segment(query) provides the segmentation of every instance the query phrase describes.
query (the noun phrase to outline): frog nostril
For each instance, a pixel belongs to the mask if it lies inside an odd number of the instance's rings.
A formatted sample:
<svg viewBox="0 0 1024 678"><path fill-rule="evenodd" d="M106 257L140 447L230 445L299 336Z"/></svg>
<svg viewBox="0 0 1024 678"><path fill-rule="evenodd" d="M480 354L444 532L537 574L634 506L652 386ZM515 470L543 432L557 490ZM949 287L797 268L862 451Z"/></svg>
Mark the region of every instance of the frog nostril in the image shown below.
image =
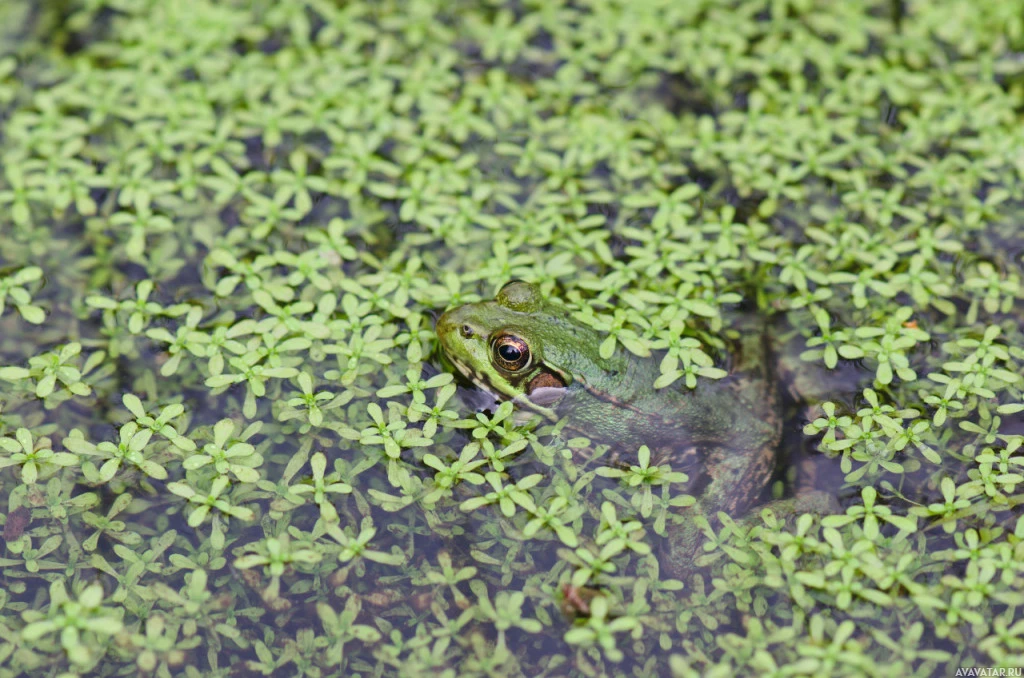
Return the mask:
<svg viewBox="0 0 1024 678"><path fill-rule="evenodd" d="M474 333L472 327L466 324L461 326L460 330L463 337L468 338L472 337Z"/></svg>

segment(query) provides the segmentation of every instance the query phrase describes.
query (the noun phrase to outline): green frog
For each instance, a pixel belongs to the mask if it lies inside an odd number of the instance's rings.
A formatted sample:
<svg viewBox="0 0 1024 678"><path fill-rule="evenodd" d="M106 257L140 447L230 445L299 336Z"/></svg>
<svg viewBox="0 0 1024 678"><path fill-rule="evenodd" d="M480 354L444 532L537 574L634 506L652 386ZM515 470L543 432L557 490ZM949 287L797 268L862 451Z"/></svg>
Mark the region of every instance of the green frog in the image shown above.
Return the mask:
<svg viewBox="0 0 1024 678"><path fill-rule="evenodd" d="M772 475L783 426L778 393L768 358L767 332L753 319L744 320L728 376L719 380L701 379L693 390L682 386L657 390L652 387L660 372L657 359L639 357L618 346L610 358L600 356L601 333L572 319L568 308L544 298L537 286L516 280L503 286L493 301L468 304L449 310L440 317L435 329L444 353L457 370L483 390L552 422L565 418L567 428L632 455L644 444L652 450L652 461L689 471L698 465L703 484L697 484L699 510L713 520L719 511L740 518L759 501ZM672 558L691 558L702 538L694 527L670 538Z"/></svg>

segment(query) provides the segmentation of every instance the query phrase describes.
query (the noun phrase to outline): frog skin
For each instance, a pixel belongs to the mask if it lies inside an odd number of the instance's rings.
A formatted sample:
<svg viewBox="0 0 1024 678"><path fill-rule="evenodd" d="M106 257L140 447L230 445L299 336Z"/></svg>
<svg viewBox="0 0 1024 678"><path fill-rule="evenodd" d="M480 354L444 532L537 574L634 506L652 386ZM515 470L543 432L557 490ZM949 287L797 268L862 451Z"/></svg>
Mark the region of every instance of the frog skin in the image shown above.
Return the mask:
<svg viewBox="0 0 1024 678"><path fill-rule="evenodd" d="M675 470L700 461L705 482L699 489L698 510L713 520L720 510L733 517L741 517L760 499L771 477L781 434L781 415L776 384L769 368L767 336L762 326L749 318L743 320L729 375L720 380L699 379L695 390L679 385L658 390L652 387L660 372L657 359L637 357L618 346L609 359L599 356L602 334L572 319L568 308L544 298L536 286L519 281L504 285L493 301L465 304L441 315L435 329L445 356L466 377L483 390L553 422L565 418L569 429L632 454L645 443L653 450L652 461L671 464ZM670 538L671 560L690 559L703 539L696 527ZM773 503L785 512L804 508L807 501Z"/></svg>

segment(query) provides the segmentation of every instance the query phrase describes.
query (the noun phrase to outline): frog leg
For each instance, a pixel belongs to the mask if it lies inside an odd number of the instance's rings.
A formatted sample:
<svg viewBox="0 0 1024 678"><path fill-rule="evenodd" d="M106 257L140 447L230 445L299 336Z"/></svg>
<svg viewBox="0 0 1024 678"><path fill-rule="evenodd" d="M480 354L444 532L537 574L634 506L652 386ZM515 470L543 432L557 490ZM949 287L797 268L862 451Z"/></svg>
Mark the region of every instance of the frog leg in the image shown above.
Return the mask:
<svg viewBox="0 0 1024 678"><path fill-rule="evenodd" d="M703 569L697 566L697 560L708 537L695 519L701 513L691 513L683 524L673 527L666 543L659 551L659 563L662 569L675 579L686 580ZM838 512L839 508L835 495L822 491L810 491L808 493L769 502L759 508L771 510L780 522L790 522L799 516L807 513L819 516L826 516ZM739 529L745 532L755 527L762 525L761 510L753 510L735 520ZM708 521L713 525L718 519L713 516L707 516ZM695 505L693 509L699 510L701 506Z"/></svg>
<svg viewBox="0 0 1024 678"><path fill-rule="evenodd" d="M666 544L660 551L660 561L663 569L676 578L685 579L698 571L696 561L707 538L696 518L703 515L714 530L720 522L713 507L706 501L697 503L688 510L687 519L680 525L673 527ZM758 507L750 507L739 513L727 512L735 521L740 529L746 531L762 524L761 510L767 509L773 512L779 521L788 522L805 513L824 516L840 512L839 503L834 495L823 490L804 490L792 497L771 501ZM719 506L717 510L723 510L727 507Z"/></svg>
<svg viewBox="0 0 1024 678"><path fill-rule="evenodd" d="M707 485L698 492L698 502L686 510L685 521L674 528L669 536L667 562L670 572L689 572L707 537L695 517L703 515L714 530L720 523L718 515L721 511L734 519L739 525L748 528L760 524L760 511L755 509L774 471L776 438L768 438L760 448L743 450L727 447L715 447L708 452L705 463L708 479ZM834 494L814 489L813 478L809 485L801 483L795 496L765 503L761 507L771 509L782 521L805 513L827 515L836 512L839 507Z"/></svg>
<svg viewBox="0 0 1024 678"><path fill-rule="evenodd" d="M666 559L668 571L676 573L687 571L695 559L706 538L695 516L704 516L713 527L720 522L716 515L721 511L736 519L743 517L757 501L771 476L774 465L774 444L777 440L773 437L768 440L766 445L753 450L737 450L733 448L716 447L708 451L705 463L708 479L707 485L699 491L698 502L685 510L686 521L673 528L668 540Z"/></svg>

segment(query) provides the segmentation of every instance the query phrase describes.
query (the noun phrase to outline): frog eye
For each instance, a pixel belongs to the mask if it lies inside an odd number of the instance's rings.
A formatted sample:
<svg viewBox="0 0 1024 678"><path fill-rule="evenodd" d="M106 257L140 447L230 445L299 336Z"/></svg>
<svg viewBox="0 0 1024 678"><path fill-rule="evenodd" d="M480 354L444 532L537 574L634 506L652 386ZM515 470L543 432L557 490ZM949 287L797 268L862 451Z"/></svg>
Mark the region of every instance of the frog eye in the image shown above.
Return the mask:
<svg viewBox="0 0 1024 678"><path fill-rule="evenodd" d="M528 366L531 360L530 348L525 340L512 334L501 334L493 339L492 346L493 360L498 367L507 371L516 372Z"/></svg>

